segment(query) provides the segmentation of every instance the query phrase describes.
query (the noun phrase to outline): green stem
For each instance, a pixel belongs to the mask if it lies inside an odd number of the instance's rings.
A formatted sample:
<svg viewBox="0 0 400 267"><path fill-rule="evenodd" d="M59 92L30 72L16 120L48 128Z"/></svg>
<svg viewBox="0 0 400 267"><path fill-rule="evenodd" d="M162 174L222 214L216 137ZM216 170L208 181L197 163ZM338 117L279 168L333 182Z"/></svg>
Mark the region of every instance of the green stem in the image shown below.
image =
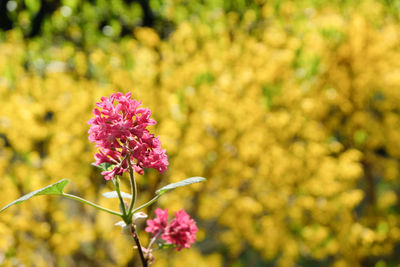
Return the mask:
<svg viewBox="0 0 400 267"><path fill-rule="evenodd" d="M122 212L122 217L126 224L129 225L131 222L128 217L127 215L125 204L120 191L119 184L119 179L117 176L113 181L118 197L119 198Z"/></svg>
<svg viewBox="0 0 400 267"><path fill-rule="evenodd" d="M164 231L159 231L151 240L148 246L147 250L150 251L151 248L154 243L160 236L163 232Z"/></svg>
<svg viewBox="0 0 400 267"><path fill-rule="evenodd" d="M159 198L161 197L161 194L157 195L152 199L148 202L136 208L132 211L132 215L133 214L142 209L145 208L153 203Z"/></svg>
<svg viewBox="0 0 400 267"><path fill-rule="evenodd" d="M91 206L99 210L105 211L106 212L117 216L122 217L122 214L118 212L102 207L89 201L74 195L69 194L65 193L63 193L60 195L71 199L76 200L80 202Z"/></svg>
<svg viewBox="0 0 400 267"><path fill-rule="evenodd" d="M131 190L131 194L132 196L130 204L128 211L128 215L131 216L132 214L132 210L135 203L136 202L137 188L135 179L134 174L133 168L132 168L130 160L128 158L129 172L130 180Z"/></svg>

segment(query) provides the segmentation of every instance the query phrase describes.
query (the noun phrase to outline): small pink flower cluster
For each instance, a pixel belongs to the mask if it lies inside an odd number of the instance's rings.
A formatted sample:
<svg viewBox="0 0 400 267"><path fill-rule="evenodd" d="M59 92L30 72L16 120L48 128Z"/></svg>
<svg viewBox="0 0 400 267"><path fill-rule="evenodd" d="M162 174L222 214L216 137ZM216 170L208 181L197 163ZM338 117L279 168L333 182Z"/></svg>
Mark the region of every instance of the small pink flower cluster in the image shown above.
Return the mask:
<svg viewBox="0 0 400 267"><path fill-rule="evenodd" d="M188 248L195 242L196 236L198 229L194 220L183 210L174 213L176 217L168 223L168 209L163 210L159 208L155 209L156 218L152 220L147 220L147 226L145 229L145 231L153 234L153 236L160 236L168 244L175 244L178 251L184 248Z"/></svg>
<svg viewBox="0 0 400 267"><path fill-rule="evenodd" d="M139 174L143 174L143 168L153 168L162 173L167 169L168 161L165 152L161 147L160 139L147 131L147 126L156 124L156 121L150 118L151 114L150 109L140 107L141 102L131 98L131 93L123 94L119 92L106 97L102 97L100 102L96 103L97 107L93 111L95 117L87 122L91 126L89 130L89 141L95 142L99 150L95 155L96 165L104 163L108 163L116 166L111 170L102 172L106 180L112 179L115 175L120 175L128 169L130 163L133 169Z"/></svg>

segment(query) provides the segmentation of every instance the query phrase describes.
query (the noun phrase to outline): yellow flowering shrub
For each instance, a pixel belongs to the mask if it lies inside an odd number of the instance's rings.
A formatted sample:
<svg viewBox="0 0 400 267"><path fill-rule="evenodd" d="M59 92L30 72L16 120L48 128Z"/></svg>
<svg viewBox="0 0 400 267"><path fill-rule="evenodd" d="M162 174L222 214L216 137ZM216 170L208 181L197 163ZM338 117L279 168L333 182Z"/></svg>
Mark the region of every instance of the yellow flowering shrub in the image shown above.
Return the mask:
<svg viewBox="0 0 400 267"><path fill-rule="evenodd" d="M200 229L196 248L175 253L155 252L157 266L253 266L271 263L281 266L305 265L361 266L399 262L395 250L400 240L399 191L400 123L400 27L395 18L387 17L385 8L378 1L364 1L359 6L347 9L347 13L331 6L306 7L284 0L278 8L259 1L260 13L248 9L241 18L237 13L212 12L206 20L183 20L168 39L163 40L150 28L138 28L134 38L112 42L84 51L68 44L50 47L43 51L33 42L23 42L17 31L9 31L0 45L0 178L1 206L24 194L65 177L72 180L66 190L111 208L118 203L100 196L110 188L93 165L94 145L87 140L88 122L95 102L101 97L117 91L132 91L132 95L150 109L158 124L154 127L169 157L170 168L163 177L155 171L148 171L138 179L142 203L152 197L152 192L166 183L192 176L206 176L207 182L163 196L158 203L172 211L185 207L197 221ZM25 203L0 214L0 263L9 266L84 266L122 266L136 263L133 243L121 235L114 218L67 200L44 196Z"/></svg>

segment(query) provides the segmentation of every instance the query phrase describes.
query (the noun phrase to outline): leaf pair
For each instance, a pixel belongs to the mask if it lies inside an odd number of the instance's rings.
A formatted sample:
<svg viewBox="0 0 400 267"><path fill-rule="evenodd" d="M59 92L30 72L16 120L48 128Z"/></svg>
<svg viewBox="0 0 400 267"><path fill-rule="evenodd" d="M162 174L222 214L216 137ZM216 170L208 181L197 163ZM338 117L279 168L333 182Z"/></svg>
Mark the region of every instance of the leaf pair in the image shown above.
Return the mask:
<svg viewBox="0 0 400 267"><path fill-rule="evenodd" d="M38 190L29 193L23 196L3 207L0 211L1 212L13 205L21 203L35 196L44 195L58 195L63 196L64 194L63 189L64 191L65 186L69 183L69 179L62 179L62 180ZM158 197L170 190L180 187L186 186L191 184L205 181L206 179L202 177L191 177L176 183L169 184L157 190L156 193ZM114 198L118 197L116 190L111 192L108 192L103 194L104 197L109 198ZM123 193L122 191L122 197L127 198L132 198L131 194Z"/></svg>
<svg viewBox="0 0 400 267"><path fill-rule="evenodd" d="M157 195L161 195L168 191L176 188L186 186L195 183L206 181L206 179L202 177L193 177L174 183L169 184L157 190L156 193ZM118 198L118 195L116 191L110 191L112 192L107 192L102 194L104 197L109 198ZM124 192L121 192L121 196L124 198L130 199L133 197L129 194Z"/></svg>

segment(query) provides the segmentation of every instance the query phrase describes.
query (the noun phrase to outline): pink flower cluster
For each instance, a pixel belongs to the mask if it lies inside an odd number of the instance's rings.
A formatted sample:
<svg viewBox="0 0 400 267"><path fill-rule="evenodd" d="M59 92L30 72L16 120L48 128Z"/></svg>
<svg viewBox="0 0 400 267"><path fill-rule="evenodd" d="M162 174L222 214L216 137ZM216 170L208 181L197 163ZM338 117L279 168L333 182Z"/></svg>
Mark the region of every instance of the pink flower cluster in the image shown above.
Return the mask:
<svg viewBox="0 0 400 267"><path fill-rule="evenodd" d="M158 207L155 212L156 218L152 220L147 220L147 226L145 229L145 231L153 234L153 236L160 236L168 244L175 244L178 251L184 248L188 248L195 242L196 236L198 229L194 220L183 210L174 213L176 217L168 223L168 209L163 210Z"/></svg>
<svg viewBox="0 0 400 267"><path fill-rule="evenodd" d="M141 108L141 102L131 98L131 93L123 94L119 92L106 97L102 97L100 102L95 103L98 108L93 109L94 117L87 122L91 126L89 130L89 140L96 143L96 147L100 150L95 155L95 165L99 165L103 163L108 163L114 166L112 170L102 172L106 180L112 179L115 175L119 175L128 170L130 164L138 174L143 174L143 168L153 168L162 173L167 169L168 161L165 152L161 147L160 139L147 131L147 127L156 124L156 121L150 118L152 112L147 108Z"/></svg>

